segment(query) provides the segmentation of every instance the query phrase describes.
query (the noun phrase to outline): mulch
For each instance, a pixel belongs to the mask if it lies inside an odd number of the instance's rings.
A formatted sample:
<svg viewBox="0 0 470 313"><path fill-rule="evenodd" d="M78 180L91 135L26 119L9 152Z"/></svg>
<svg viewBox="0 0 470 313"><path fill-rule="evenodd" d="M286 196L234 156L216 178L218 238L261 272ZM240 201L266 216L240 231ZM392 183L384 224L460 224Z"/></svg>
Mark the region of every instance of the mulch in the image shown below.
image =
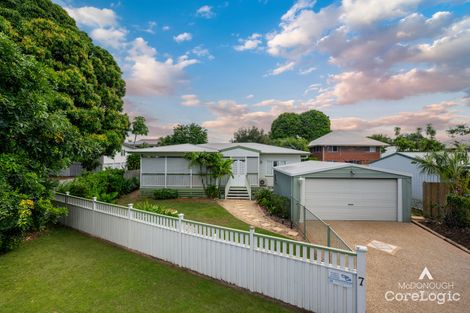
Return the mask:
<svg viewBox="0 0 470 313"><path fill-rule="evenodd" d="M455 242L460 244L470 250L470 228L451 228L446 225L440 221L430 219L426 219L418 222L422 224L443 236L448 238Z"/></svg>

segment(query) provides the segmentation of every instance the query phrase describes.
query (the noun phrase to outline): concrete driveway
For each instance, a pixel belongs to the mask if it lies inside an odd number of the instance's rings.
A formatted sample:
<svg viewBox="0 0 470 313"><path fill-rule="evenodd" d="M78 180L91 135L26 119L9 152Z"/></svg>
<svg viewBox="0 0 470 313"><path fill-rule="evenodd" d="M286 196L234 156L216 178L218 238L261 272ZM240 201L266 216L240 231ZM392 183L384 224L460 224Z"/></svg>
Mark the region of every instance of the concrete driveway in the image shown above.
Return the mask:
<svg viewBox="0 0 470 313"><path fill-rule="evenodd" d="M372 240L381 241L375 245L380 248L380 242L397 246L397 250L389 253L368 246L367 261L367 312L375 313L394 312L426 313L435 312L470 312L470 255L428 232L411 223L383 222L355 221L330 221L331 227L352 247L359 244L367 246ZM446 300L450 297L456 301L447 301L443 304L437 304L437 301L412 301L410 293L418 293L424 290L425 296L421 299L433 298L435 293L441 293L437 297ZM433 279L425 278L419 281L419 277L425 267L427 267ZM426 290L420 283L429 283ZM387 302L386 296L392 300ZM427 291L434 293L426 295ZM410 299L404 302L405 297ZM403 283L407 283L406 288Z"/></svg>

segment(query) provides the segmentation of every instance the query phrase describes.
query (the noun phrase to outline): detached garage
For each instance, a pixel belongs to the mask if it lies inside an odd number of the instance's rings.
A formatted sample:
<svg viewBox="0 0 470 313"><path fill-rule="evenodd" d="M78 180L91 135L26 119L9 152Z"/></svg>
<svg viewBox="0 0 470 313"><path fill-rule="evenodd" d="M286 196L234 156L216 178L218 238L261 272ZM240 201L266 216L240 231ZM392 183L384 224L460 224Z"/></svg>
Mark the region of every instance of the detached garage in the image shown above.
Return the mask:
<svg viewBox="0 0 470 313"><path fill-rule="evenodd" d="M310 211L325 220L364 220L409 222L411 213L411 178L410 174L366 166L347 163L309 161L276 167L274 171L274 192L291 198L291 217L295 223L301 219L298 203L302 204Z"/></svg>

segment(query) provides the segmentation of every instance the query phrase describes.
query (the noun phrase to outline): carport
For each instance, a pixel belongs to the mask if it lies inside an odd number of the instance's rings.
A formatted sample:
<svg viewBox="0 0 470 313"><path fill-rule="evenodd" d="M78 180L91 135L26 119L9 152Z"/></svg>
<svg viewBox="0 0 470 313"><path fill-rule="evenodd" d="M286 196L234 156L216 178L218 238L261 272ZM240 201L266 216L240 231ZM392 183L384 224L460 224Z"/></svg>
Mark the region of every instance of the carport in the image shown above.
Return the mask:
<svg viewBox="0 0 470 313"><path fill-rule="evenodd" d="M305 206L308 210L324 220L360 220L409 222L411 210L411 174L404 173L355 164L334 162L309 161L276 167L274 173L274 192L291 198L291 219L296 222L303 218L298 211L298 204Z"/></svg>

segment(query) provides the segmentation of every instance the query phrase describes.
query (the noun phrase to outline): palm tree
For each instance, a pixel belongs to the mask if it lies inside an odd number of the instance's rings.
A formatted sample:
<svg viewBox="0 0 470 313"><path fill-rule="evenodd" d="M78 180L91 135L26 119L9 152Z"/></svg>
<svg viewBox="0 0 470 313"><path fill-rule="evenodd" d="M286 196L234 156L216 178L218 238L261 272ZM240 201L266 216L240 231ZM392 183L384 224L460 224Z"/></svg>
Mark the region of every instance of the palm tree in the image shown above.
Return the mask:
<svg viewBox="0 0 470 313"><path fill-rule="evenodd" d="M455 151L451 152L444 151L440 152L431 152L422 158L417 157L416 162L423 173L439 175L442 181L448 183L452 192L462 196L469 192L470 176L470 162L467 150L465 145L458 145Z"/></svg>

